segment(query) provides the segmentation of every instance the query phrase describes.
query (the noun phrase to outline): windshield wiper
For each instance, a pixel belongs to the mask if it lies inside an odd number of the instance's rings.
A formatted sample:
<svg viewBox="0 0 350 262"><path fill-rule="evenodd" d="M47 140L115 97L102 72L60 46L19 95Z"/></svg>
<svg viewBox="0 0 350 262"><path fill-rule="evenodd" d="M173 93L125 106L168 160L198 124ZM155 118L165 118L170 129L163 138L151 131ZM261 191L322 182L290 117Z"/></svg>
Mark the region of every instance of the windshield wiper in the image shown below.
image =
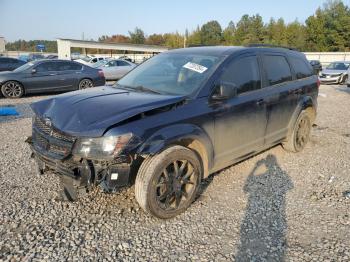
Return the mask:
<svg viewBox="0 0 350 262"><path fill-rule="evenodd" d="M118 87L124 89L136 91L148 92L150 93L161 94L160 92L156 91L141 85L137 86L133 87L135 86L129 86L117 84L116 87Z"/></svg>
<svg viewBox="0 0 350 262"><path fill-rule="evenodd" d="M148 92L157 94L161 94L160 92L156 91L144 86L140 85L139 86L133 87L130 88L140 91Z"/></svg>

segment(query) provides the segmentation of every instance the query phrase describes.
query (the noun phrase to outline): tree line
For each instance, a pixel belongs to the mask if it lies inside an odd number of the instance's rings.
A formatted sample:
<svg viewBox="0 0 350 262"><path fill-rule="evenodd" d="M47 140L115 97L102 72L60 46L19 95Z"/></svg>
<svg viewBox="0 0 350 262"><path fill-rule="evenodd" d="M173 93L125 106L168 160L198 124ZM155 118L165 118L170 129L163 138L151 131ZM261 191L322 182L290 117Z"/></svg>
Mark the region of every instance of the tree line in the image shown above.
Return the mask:
<svg viewBox="0 0 350 262"><path fill-rule="evenodd" d="M217 20L210 21L190 32L187 30L182 34L178 32L172 33L146 35L142 29L137 27L127 35L118 34L110 36L104 35L99 37L98 41L105 42L159 45L171 48L180 48L186 46L215 45L246 45L254 43L260 43L277 45L294 47L302 51L350 51L350 8L340 0L329 0L323 6L318 8L315 13L306 19L305 24L297 21L286 23L283 18L276 19L272 18L266 23L263 22L263 18L258 14L254 15L243 15L240 20L235 24L232 20L224 29ZM7 50L25 50L21 48L27 48L32 49L37 40L28 42L21 40L7 44ZM47 46L47 52L55 52L57 48L53 43Z"/></svg>

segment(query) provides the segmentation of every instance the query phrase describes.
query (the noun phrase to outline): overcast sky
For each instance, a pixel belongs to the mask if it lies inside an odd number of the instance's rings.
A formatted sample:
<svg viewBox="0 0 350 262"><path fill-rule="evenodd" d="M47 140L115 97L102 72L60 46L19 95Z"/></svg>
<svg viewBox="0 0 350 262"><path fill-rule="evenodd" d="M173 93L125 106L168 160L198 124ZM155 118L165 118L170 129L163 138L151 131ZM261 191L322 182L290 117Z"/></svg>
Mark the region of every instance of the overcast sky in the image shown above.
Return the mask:
<svg viewBox="0 0 350 262"><path fill-rule="evenodd" d="M53 40L57 38L68 38L81 39L84 32L85 39L97 39L101 35L124 34L138 26L147 34L171 32L178 31L182 33L187 29L191 30L204 23L211 20L217 20L225 28L231 19L236 23L244 13L251 15L259 13L266 23L272 17L276 18L283 17L288 23L297 19L303 23L308 16L313 14L317 7L322 6L325 1L319 0L281 0L277 1L269 0L251 0L247 1L221 0L175 0L171 1L151 0L129 0L123 1L108 0L0 0L0 36L4 36L8 42L20 39L30 40L35 39L42 39ZM350 5L350 0L344 0L345 4Z"/></svg>

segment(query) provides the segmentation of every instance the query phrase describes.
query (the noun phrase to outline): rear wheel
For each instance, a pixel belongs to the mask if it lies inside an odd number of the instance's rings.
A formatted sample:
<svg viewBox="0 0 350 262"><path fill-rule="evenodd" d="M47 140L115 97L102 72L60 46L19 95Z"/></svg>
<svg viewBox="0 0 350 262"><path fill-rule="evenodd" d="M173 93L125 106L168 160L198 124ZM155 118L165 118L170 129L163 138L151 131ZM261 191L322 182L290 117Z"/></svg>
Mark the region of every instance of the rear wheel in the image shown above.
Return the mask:
<svg viewBox="0 0 350 262"><path fill-rule="evenodd" d="M173 146L160 153L143 161L136 178L135 187L135 193L136 199L143 210L159 218L166 219L171 218L185 211L194 200L196 196L202 175L202 171L200 161L194 152L182 146Z"/></svg>
<svg viewBox="0 0 350 262"><path fill-rule="evenodd" d="M88 79L82 79L79 83L79 90L84 90L82 89L90 88L94 86L92 80Z"/></svg>
<svg viewBox="0 0 350 262"><path fill-rule="evenodd" d="M22 85L18 82L14 81L9 81L5 83L4 83L1 88L2 95L7 98L18 98L22 97L24 93L24 89Z"/></svg>
<svg viewBox="0 0 350 262"><path fill-rule="evenodd" d="M305 111L302 111L296 121L292 131L290 133L287 138L287 141L283 143L283 147L287 150L293 152L299 152L303 150L309 140L312 123L311 122L311 118L309 114Z"/></svg>

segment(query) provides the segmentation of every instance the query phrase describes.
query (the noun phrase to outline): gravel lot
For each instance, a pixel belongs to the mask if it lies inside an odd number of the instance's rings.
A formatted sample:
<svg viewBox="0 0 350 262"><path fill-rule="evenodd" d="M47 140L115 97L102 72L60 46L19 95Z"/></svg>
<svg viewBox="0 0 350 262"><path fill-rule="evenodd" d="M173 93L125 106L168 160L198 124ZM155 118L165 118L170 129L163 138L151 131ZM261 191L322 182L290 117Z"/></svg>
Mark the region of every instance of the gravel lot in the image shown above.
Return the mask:
<svg viewBox="0 0 350 262"><path fill-rule="evenodd" d="M350 113L350 88L333 86L320 86L318 118L312 132L311 141L303 152L297 154L287 153L279 146L222 171L203 182L202 193L188 211L172 220L164 221L154 219L140 210L135 200L133 187L114 194L104 194L98 190L74 203L62 203L55 200L58 180L54 175L36 176L34 163L30 158L30 151L24 141L31 133L31 114L28 104L46 97L28 97L17 100L0 99L0 105L14 104L22 114L21 118L0 117L0 260L64 261L117 260L135 261L185 261L189 260L216 261L282 261L350 261Z"/></svg>

